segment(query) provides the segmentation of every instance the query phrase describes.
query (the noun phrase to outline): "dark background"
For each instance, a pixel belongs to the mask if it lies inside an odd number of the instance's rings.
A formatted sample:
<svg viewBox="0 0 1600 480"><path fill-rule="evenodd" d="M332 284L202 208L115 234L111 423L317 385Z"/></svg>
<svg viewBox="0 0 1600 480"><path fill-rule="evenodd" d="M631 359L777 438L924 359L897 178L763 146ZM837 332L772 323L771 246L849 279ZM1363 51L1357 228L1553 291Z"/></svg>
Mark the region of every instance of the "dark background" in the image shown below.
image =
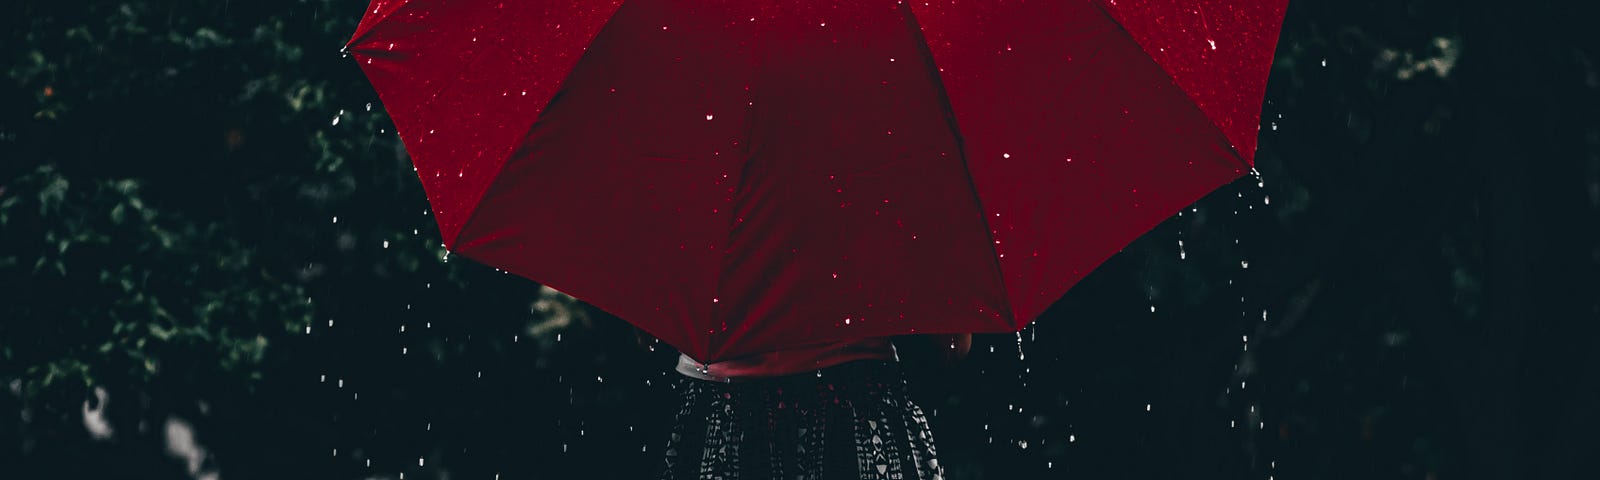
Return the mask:
<svg viewBox="0 0 1600 480"><path fill-rule="evenodd" d="M0 478L648 478L656 473L675 398L671 351L638 349L627 324L523 279L445 256L417 180L375 95L352 61L337 52L366 5L360 0L292 0L261 2L21 0L1 6L0 157ZM1021 335L979 335L971 357L953 371L936 371L916 341L901 342L917 400L930 414L947 478L1594 478L1600 398L1600 71L1595 8L1581 3L1293 0L1285 20L1264 108L1256 176L1226 186L1143 237L1096 271Z"/></svg>

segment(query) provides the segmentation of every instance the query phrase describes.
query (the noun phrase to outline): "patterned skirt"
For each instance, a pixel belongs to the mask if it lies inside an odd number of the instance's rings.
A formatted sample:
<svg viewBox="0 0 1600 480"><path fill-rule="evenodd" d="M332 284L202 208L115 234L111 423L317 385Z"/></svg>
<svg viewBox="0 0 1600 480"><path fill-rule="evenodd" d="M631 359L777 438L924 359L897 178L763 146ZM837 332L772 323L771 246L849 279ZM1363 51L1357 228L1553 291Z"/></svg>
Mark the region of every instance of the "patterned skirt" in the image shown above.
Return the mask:
<svg viewBox="0 0 1600 480"><path fill-rule="evenodd" d="M918 480L942 478L942 470L936 459L934 442L922 410L909 399L899 363L872 360L851 362L808 373L765 379L722 383L682 377L678 388L683 400L666 450L664 479L687 480L787 479L794 480L873 479Z"/></svg>

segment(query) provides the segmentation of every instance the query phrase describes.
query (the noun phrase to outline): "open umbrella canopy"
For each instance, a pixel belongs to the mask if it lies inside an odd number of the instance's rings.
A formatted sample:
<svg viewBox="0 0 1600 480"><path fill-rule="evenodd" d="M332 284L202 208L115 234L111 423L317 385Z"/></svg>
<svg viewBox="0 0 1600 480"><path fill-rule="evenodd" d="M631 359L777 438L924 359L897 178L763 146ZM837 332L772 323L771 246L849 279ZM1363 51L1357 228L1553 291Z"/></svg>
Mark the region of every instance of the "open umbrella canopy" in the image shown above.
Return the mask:
<svg viewBox="0 0 1600 480"><path fill-rule="evenodd" d="M417 168L446 244L454 252L551 286L624 318L702 362L836 340L911 333L1014 331L1023 327L1104 260L1163 219L1250 169L1265 82L1286 0L1201 1L1105 0L1051 1L835 1L665 0L522 2L479 0L376 0L368 9L348 47L379 92Z"/></svg>

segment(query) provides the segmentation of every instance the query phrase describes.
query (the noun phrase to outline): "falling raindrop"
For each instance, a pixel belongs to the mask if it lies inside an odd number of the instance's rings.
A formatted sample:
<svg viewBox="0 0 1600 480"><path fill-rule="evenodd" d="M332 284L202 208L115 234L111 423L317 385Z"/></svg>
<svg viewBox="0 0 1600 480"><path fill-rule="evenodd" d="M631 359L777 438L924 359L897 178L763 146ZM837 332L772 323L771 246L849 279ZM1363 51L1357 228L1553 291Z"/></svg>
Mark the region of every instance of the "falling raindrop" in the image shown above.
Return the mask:
<svg viewBox="0 0 1600 480"><path fill-rule="evenodd" d="M1020 331L1016 333L1017 344L1018 358L1019 361L1025 360L1025 352L1023 351L1022 340L1022 335Z"/></svg>

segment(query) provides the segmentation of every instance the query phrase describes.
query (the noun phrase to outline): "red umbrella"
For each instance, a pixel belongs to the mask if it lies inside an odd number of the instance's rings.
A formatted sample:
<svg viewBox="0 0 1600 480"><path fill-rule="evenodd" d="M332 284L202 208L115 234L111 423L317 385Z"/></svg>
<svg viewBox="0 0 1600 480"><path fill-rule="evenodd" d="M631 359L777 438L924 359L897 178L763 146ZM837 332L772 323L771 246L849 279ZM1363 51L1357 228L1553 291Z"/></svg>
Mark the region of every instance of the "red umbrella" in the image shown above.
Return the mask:
<svg viewBox="0 0 1600 480"><path fill-rule="evenodd" d="M461 255L549 285L622 317L700 361L711 362L790 346L905 333L1008 332L1022 328L1104 260L1166 217L1251 168L1266 77L1286 0L1007 0L858 1L656 0L607 1L374 0L348 47L376 88L414 160L447 247Z"/></svg>

